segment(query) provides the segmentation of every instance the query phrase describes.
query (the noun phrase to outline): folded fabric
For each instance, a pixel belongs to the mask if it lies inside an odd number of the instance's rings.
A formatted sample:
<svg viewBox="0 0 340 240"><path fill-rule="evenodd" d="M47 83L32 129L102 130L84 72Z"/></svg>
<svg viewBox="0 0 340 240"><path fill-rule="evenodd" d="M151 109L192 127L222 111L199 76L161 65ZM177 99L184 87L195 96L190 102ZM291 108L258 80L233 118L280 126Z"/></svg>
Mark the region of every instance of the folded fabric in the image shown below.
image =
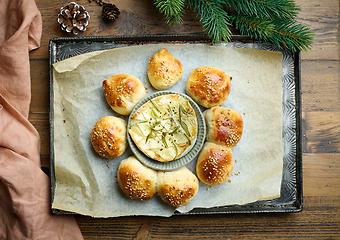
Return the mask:
<svg viewBox="0 0 340 240"><path fill-rule="evenodd" d="M42 19L34 0L0 0L0 7L0 239L83 239L81 232L73 216L59 216L51 214L50 205L50 180L40 168L40 138L38 132L28 120L29 109L31 97L29 51L39 48L42 30Z"/></svg>

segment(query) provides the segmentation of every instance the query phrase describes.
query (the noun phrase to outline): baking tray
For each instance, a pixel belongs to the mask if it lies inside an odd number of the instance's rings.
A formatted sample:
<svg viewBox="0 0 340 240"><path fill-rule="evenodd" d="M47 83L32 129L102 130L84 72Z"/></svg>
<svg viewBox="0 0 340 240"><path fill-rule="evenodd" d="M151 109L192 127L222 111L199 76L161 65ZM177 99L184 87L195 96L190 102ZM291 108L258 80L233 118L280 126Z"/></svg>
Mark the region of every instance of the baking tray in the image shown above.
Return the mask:
<svg viewBox="0 0 340 240"><path fill-rule="evenodd" d="M302 182L302 152L301 117L300 52L292 52L286 49L280 49L269 44L263 44L250 39L248 37L236 35L232 39L228 46L239 48L250 48L267 50L272 51L281 51L283 58L283 76L282 80L283 88L283 136L283 170L281 188L281 196L277 199L262 201L241 205L233 205L210 208L196 208L187 213L183 213L175 212L174 215L209 214L248 213L281 212L301 212L303 205ZM54 142L53 115L53 97L52 64L70 57L93 51L140 45L160 42L165 43L188 43L193 44L198 43L213 44L206 35L198 35L158 35L124 36L85 37L55 38L51 39L49 45L50 87L50 165L51 187L51 207L53 202L55 185L56 184L54 172L54 150L53 146ZM72 213L55 209L51 209L54 214L72 214Z"/></svg>

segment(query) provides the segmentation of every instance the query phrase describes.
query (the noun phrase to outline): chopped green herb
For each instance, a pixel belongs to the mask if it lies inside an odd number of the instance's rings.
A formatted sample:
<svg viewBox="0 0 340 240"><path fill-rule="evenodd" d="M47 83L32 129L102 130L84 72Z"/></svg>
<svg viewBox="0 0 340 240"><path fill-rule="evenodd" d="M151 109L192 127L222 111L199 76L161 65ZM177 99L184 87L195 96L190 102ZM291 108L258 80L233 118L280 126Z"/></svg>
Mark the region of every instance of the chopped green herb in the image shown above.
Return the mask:
<svg viewBox="0 0 340 240"><path fill-rule="evenodd" d="M163 143L164 144L167 149L168 147L168 145L166 141L166 137L167 133L165 131L162 135L162 139Z"/></svg>

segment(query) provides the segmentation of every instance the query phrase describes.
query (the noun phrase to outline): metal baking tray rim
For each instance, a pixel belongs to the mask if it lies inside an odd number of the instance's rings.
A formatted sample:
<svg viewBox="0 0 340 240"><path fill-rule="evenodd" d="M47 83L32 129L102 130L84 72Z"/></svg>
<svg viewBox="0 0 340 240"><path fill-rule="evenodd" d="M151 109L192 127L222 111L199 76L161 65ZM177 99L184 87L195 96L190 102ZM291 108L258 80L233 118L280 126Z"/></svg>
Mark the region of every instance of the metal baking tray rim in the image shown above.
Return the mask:
<svg viewBox="0 0 340 240"><path fill-rule="evenodd" d="M216 214L252 213L294 213L301 212L303 208L303 194L302 171L302 135L300 131L302 127L301 98L301 87L300 78L301 74L300 51L296 52L291 52L285 49L280 51L291 54L294 62L295 104L296 129L295 164L294 169L295 181L294 200L282 203L277 203L276 199L265 201L258 201L253 203L242 205L233 205L210 208L196 208L187 213L181 213L176 211L173 215L193 215ZM180 34L178 35L142 35L120 36L79 37L72 37L52 38L49 43L49 47L50 99L51 104L53 101L53 93L52 64L58 61L58 47L64 44L91 43L96 42L104 44L106 43L119 44L123 43L128 44L141 45L145 43L160 42L203 42L213 44L205 34ZM52 105L50 105L49 119L50 127L50 163L51 191L51 206L52 208L55 184L54 166L53 133L53 118L54 120ZM259 44L255 41L246 36L238 35L233 35L231 42L236 43L250 43ZM77 214L57 209L52 209L52 213L57 214Z"/></svg>

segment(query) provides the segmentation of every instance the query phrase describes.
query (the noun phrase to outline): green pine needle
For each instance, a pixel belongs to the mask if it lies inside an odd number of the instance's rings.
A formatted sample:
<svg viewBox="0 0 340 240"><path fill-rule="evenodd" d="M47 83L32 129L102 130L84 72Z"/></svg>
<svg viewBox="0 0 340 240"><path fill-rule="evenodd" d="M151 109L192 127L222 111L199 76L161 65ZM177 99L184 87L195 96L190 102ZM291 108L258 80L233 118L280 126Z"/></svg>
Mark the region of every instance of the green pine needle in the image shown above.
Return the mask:
<svg viewBox="0 0 340 240"><path fill-rule="evenodd" d="M170 25L180 24L184 23L182 18L184 13L185 1L186 0L154 0L154 2L155 6L159 9L160 13L164 14L166 22Z"/></svg>
<svg viewBox="0 0 340 240"><path fill-rule="evenodd" d="M203 29L206 31L212 42L217 43L224 41L229 43L232 34L229 27L232 23L241 34L249 36L261 42L269 43L295 51L302 50L306 51L311 48L313 41L314 34L312 30L304 25L297 22L296 18L300 9L293 0L154 0L155 5L164 16L167 23L171 25L183 23L184 10L186 6L197 12L197 16L203 25Z"/></svg>
<svg viewBox="0 0 340 240"><path fill-rule="evenodd" d="M260 19L256 17L244 17L232 15L231 18L231 22L234 24L235 28L239 30L242 35L246 35L254 38L255 39L261 39L266 40L270 38L273 33L275 26L273 22L273 21L268 18Z"/></svg>
<svg viewBox="0 0 340 240"><path fill-rule="evenodd" d="M285 19L279 18L275 20L272 20L268 18L260 19L255 17L251 17L238 15L239 16L232 16L231 19L235 26L239 30L242 35L247 35L253 37L253 38L267 43L271 43L282 48L284 47L293 51L302 50L306 50L310 49L313 41L313 32L309 28L290 19Z"/></svg>
<svg viewBox="0 0 340 240"><path fill-rule="evenodd" d="M203 24L203 29L207 32L208 36L212 39L213 42L217 43L222 41L226 41L226 42L230 41L232 34L228 26L230 26L229 17L227 13L223 9L223 7L218 0L188 0L188 7L193 9L200 16L200 20Z"/></svg>
<svg viewBox="0 0 340 240"><path fill-rule="evenodd" d="M234 0L224 0L225 5L232 11L244 15L252 16L261 18L265 17L271 19L281 18L285 18L294 19L298 13L301 9L296 5L294 1L288 0L238 0L240 1Z"/></svg>
<svg viewBox="0 0 340 240"><path fill-rule="evenodd" d="M274 32L277 37L276 44L273 40L269 40L279 46L285 47L293 51L301 50L305 51L310 50L313 42L314 34L312 30L304 25L296 22L297 21L288 21L284 19L278 19L274 21L275 27Z"/></svg>

